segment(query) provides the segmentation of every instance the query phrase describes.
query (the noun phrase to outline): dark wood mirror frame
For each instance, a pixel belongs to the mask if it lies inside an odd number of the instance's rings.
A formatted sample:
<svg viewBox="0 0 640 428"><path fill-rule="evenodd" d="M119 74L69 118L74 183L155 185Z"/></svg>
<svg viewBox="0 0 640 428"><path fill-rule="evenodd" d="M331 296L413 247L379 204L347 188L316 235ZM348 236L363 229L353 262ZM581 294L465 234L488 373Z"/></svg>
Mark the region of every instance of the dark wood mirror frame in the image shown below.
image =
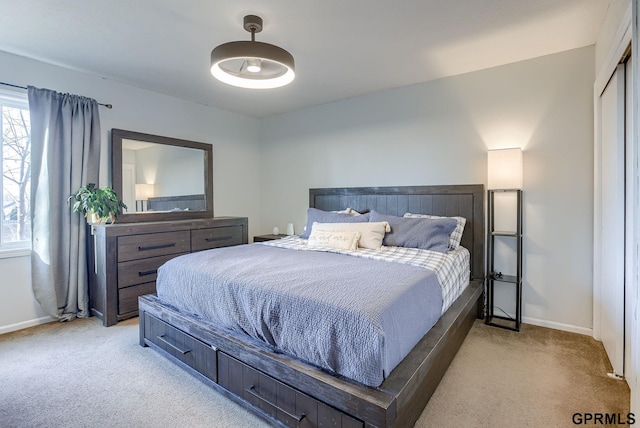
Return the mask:
<svg viewBox="0 0 640 428"><path fill-rule="evenodd" d="M112 187L119 196L123 195L122 161L123 157L122 147L123 139L134 140L159 144L198 149L204 151L204 163L203 167L204 179L205 210L199 211L158 212L120 213L117 219L117 223L126 223L160 221L197 219L213 217L213 149L211 144L197 142L119 129L111 129L111 155Z"/></svg>

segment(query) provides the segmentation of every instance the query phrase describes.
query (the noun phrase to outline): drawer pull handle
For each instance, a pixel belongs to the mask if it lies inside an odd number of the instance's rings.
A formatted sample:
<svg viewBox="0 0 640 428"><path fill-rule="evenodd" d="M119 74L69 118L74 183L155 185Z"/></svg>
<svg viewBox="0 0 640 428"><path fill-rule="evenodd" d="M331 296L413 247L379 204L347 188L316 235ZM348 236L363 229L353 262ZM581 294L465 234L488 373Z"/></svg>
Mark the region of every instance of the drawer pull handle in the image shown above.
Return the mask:
<svg viewBox="0 0 640 428"><path fill-rule="evenodd" d="M232 238L232 235L228 235L228 236L217 237L211 238L205 238L206 242L214 242L227 240Z"/></svg>
<svg viewBox="0 0 640 428"><path fill-rule="evenodd" d="M152 270L146 271L138 272L139 277L155 274L157 273L157 268L156 270Z"/></svg>
<svg viewBox="0 0 640 428"><path fill-rule="evenodd" d="M165 335L159 335L158 334L157 339L165 344L171 348L184 355L190 352L192 351L189 349L182 349L171 343L166 339L165 340Z"/></svg>
<svg viewBox="0 0 640 428"><path fill-rule="evenodd" d="M175 247L176 245L176 243L170 243L168 244L163 244L152 246L148 246L144 247L140 246L138 248L139 251L145 251L158 249Z"/></svg>
<svg viewBox="0 0 640 428"><path fill-rule="evenodd" d="M262 401L278 410L282 412L289 417L297 421L297 422L301 422L305 417L305 413L301 413L300 416L294 415L285 410L263 397L258 394L255 390L255 386L252 385L244 390L251 395L257 399Z"/></svg>

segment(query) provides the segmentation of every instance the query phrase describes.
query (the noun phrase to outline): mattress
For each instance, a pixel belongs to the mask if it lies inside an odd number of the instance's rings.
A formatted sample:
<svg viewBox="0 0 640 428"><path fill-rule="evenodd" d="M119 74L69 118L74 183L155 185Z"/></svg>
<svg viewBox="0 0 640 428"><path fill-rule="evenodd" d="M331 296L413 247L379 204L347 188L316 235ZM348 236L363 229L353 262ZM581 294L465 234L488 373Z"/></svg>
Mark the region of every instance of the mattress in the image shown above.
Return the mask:
<svg viewBox="0 0 640 428"><path fill-rule="evenodd" d="M357 250L352 254L330 251L309 251L296 237L285 240L216 249L189 254L172 259L158 269L157 292L160 301L213 324L217 327L244 334L265 344L275 350L303 360L335 375L342 376L369 386L378 386L440 317L444 307L442 278L451 259L464 259L464 251L437 263L441 268L434 270L423 267L430 255L385 249L386 257ZM468 255L467 251L466 282L468 284ZM466 284L450 287L462 290Z"/></svg>
<svg viewBox="0 0 640 428"><path fill-rule="evenodd" d="M407 264L431 270L435 273L441 285L443 300L442 312L443 314L462 293L469 283L470 275L470 255L469 250L461 246L454 250L444 253L413 248L383 246L382 251L371 249L360 248L356 250L326 249L309 248L307 241L296 236L290 236L281 239L263 242L259 244L306 251L324 251L350 255L356 257Z"/></svg>

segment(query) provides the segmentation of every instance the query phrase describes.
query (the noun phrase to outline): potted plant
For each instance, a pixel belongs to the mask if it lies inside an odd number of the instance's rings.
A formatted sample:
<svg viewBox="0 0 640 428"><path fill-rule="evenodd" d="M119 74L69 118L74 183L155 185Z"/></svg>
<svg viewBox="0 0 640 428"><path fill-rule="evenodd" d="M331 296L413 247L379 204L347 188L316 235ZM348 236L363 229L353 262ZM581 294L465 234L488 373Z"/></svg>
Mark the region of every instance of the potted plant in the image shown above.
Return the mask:
<svg viewBox="0 0 640 428"><path fill-rule="evenodd" d="M113 223L117 217L121 208L128 208L119 198L115 191L109 187L98 188L94 183L90 183L81 187L67 199L74 202L72 208L74 212L83 214L89 224L102 224L108 222Z"/></svg>

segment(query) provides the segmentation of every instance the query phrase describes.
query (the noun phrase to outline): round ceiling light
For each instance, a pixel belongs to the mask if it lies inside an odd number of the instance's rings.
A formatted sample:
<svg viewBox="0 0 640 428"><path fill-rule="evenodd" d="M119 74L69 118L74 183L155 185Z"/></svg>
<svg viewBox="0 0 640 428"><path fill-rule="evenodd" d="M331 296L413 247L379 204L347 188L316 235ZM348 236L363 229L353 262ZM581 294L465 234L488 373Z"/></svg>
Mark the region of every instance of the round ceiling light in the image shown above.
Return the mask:
<svg viewBox="0 0 640 428"><path fill-rule="evenodd" d="M239 87L255 89L265 89L281 87L293 81L295 77L295 69L293 56L285 50L275 45L255 41L255 33L262 31L263 22L260 17L253 15L246 15L244 19L244 28L251 33L251 41L239 41L222 44L213 49L211 53L211 72L214 77L227 84Z"/></svg>

